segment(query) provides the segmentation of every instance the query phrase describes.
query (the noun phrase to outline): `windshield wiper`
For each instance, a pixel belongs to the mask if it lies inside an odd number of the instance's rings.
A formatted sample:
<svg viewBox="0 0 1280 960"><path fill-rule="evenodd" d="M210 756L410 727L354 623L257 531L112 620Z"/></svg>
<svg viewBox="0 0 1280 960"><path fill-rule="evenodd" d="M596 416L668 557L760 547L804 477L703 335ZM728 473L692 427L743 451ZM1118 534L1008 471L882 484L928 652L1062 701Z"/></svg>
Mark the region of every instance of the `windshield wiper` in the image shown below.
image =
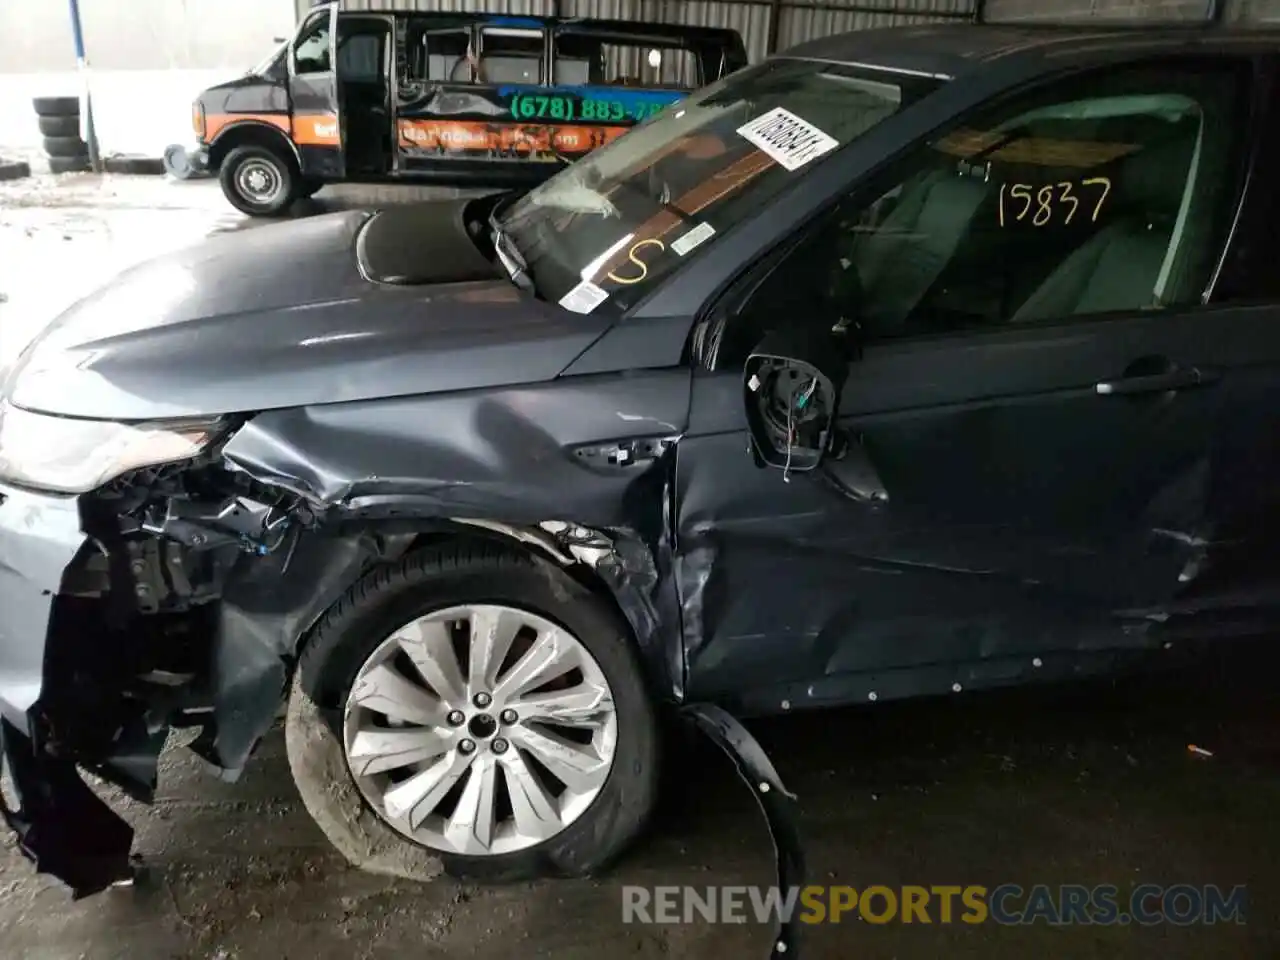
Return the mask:
<svg viewBox="0 0 1280 960"><path fill-rule="evenodd" d="M632 183L629 179L618 179L615 185L639 198L656 204L679 219L683 224L695 223L695 216L691 214L669 200L665 200L660 197L655 197L649 192Z"/></svg>
<svg viewBox="0 0 1280 960"><path fill-rule="evenodd" d="M491 237L497 257L507 271L512 281L518 287L529 292L536 292L527 264L523 256L503 229L497 215L498 210L496 206L489 218Z"/></svg>

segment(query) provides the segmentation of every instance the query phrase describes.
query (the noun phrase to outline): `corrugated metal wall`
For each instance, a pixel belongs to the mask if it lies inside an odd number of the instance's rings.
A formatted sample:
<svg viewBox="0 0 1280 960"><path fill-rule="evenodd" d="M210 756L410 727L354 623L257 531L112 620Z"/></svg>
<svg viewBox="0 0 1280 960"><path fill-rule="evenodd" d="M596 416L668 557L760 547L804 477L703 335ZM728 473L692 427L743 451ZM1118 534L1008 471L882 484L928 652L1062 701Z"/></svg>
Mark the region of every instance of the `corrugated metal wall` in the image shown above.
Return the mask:
<svg viewBox="0 0 1280 960"><path fill-rule="evenodd" d="M861 29L952 19L971 19L975 0L850 0L815 0L811 3L798 0L343 0L344 10L419 9L426 11L477 11L502 14L521 14L654 21L668 23L733 28L742 35L752 62L763 59L769 52L822 36ZM298 0L300 15L311 7L311 0Z"/></svg>
<svg viewBox="0 0 1280 960"><path fill-rule="evenodd" d="M345 10L413 9L639 20L734 28L742 35L752 62L810 39L856 30L943 20L971 20L980 5L989 22L1027 22L1084 18L1172 20L1204 20L1213 0L984 0L862 0L342 0ZM1223 21L1257 23L1280 22L1280 0L1220 0ZM300 15L311 7L313 0L297 0Z"/></svg>

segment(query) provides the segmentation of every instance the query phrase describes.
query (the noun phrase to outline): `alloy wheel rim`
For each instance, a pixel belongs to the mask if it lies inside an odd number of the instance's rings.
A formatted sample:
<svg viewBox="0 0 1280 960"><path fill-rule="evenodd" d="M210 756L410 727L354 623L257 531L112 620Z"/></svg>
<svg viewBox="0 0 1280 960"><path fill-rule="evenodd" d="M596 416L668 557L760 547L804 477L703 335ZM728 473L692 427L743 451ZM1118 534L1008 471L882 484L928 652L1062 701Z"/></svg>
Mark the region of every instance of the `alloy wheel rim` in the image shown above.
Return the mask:
<svg viewBox="0 0 1280 960"><path fill-rule="evenodd" d="M250 159L241 164L236 173L237 186L245 197L257 204L269 204L275 200L283 188L283 179L278 170L269 162L257 159Z"/></svg>
<svg viewBox="0 0 1280 960"><path fill-rule="evenodd" d="M437 851L474 856L500 855L529 848L562 832L592 805L608 777L616 748L617 721L612 692L602 671L583 643L564 628L531 612L505 605L473 604L438 610L406 624L380 643L358 671L345 704L343 740L348 767L361 795L382 820L410 840Z"/></svg>

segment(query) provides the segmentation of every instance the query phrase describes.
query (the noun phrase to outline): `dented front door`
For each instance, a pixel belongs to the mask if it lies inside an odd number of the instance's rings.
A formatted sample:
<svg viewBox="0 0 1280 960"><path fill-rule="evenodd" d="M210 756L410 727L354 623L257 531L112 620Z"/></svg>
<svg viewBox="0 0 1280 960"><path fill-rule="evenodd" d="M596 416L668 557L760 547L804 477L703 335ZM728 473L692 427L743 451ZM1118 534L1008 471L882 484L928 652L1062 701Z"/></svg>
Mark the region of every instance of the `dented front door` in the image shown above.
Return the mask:
<svg viewBox="0 0 1280 960"><path fill-rule="evenodd" d="M690 695L736 695L755 708L902 696L997 683L1039 670L1072 669L1068 661L1083 650L1145 643L1146 612L1169 601L1201 557L1210 473L1210 438L1218 386L1203 351L1212 317L1191 309L1180 314L1143 312L1070 326L872 346L852 368L843 399L840 424L855 443L849 455L810 475L755 468L747 449L739 371L702 375L695 384L689 434L680 442L677 523ZM1203 382L1147 391L1140 378L1151 355L1203 372Z"/></svg>

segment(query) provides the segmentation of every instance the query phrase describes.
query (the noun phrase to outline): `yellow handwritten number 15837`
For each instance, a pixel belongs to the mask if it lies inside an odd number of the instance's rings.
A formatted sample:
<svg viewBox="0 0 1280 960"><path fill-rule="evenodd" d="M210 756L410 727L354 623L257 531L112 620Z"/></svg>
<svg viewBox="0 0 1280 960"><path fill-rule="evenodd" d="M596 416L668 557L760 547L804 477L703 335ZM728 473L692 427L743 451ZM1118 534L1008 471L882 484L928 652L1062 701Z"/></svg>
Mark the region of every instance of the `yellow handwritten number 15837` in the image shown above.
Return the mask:
<svg viewBox="0 0 1280 960"><path fill-rule="evenodd" d="M1009 222L1021 222L1029 219L1035 227L1043 227L1055 221L1070 225L1082 201L1074 193L1075 184L1068 181L1043 186L1037 189L1034 185L1021 183L1002 184L999 196L999 223L1003 227ZM1111 190L1111 180L1106 177L1095 177L1080 181L1080 186L1086 188L1102 188L1092 208L1091 221L1096 222Z"/></svg>

